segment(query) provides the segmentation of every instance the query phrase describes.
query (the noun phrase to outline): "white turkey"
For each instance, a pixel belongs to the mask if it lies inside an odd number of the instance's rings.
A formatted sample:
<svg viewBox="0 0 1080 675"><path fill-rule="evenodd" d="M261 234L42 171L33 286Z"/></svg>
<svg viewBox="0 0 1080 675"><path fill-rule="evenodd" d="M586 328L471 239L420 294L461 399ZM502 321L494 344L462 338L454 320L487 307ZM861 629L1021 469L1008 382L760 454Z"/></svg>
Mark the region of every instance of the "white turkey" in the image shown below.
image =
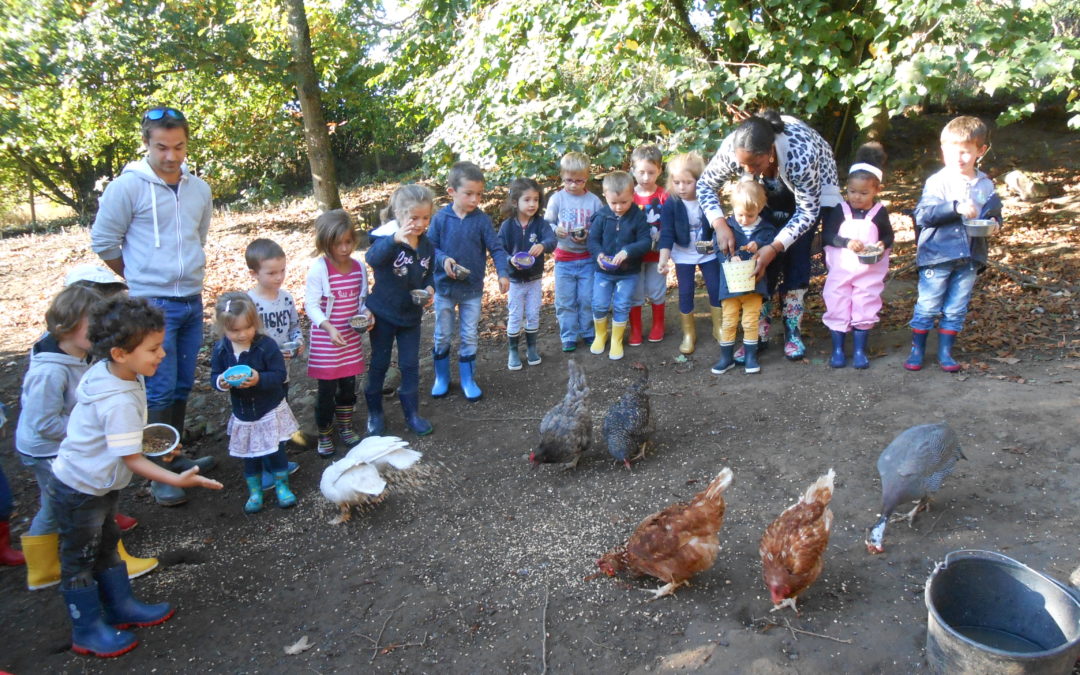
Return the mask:
<svg viewBox="0 0 1080 675"><path fill-rule="evenodd" d="M372 436L364 439L350 450L343 458L333 463L324 470L320 483L320 489L325 498L340 507L340 515L332 520L331 524L346 523L351 517L351 507L372 505L379 502L385 495L388 482L394 482L398 473L412 469L422 457L421 453L410 448L408 443L401 438L390 436Z"/></svg>

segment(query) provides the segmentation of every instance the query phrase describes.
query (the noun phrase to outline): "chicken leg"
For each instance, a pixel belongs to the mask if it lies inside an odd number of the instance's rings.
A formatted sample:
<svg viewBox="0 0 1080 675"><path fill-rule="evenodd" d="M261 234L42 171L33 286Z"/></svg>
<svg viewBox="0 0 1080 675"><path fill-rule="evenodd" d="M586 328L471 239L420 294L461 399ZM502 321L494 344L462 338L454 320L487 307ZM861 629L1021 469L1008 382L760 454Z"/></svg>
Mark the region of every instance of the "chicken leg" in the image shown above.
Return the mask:
<svg viewBox="0 0 1080 675"><path fill-rule="evenodd" d="M790 597L785 599L773 606L770 612L781 610L785 607L790 607L799 617L799 613L796 604L796 597Z"/></svg>
<svg viewBox="0 0 1080 675"><path fill-rule="evenodd" d="M666 596L673 595L675 590L681 586L688 585L687 581L682 581L678 582L670 582L659 588L654 590L650 589L638 589L653 596L645 602L651 602Z"/></svg>

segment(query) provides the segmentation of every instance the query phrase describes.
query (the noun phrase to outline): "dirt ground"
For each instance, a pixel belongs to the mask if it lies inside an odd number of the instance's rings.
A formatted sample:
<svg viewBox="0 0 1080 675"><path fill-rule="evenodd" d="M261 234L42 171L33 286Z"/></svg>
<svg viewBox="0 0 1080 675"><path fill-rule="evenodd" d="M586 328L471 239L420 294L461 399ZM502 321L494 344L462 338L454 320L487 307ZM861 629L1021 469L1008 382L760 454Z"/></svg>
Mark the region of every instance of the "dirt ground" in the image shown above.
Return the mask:
<svg viewBox="0 0 1080 675"><path fill-rule="evenodd" d="M313 452L295 450L297 508L246 515L240 464L226 455L224 396L199 386L188 413L198 437L187 450L217 456L225 491L197 491L185 506L170 509L154 506L140 479L122 493L120 509L141 521L124 539L130 553L159 556L162 566L132 584L140 598L175 602L178 614L165 625L137 630L142 644L128 655L108 661L73 655L64 608L55 590L28 592L21 568L0 572L0 669L15 672L485 672L636 672L674 670L735 673L924 672L925 579L949 551L966 548L998 551L1063 580L1080 564L1080 492L1077 479L1080 393L1080 318L1076 309L1080 183L1076 138L1059 123L1034 122L999 132L989 164L993 176L1018 165L1052 184L1051 200L1029 205L1008 199L1006 215L1013 224L993 251L1011 267L983 275L960 351L964 372L903 371L914 288L911 223L898 213L897 277L888 284L882 329L874 333L870 370L829 369L819 298L811 303L809 358L787 363L776 343L763 355L761 375L708 373L718 351L708 338L706 301L698 297L699 350L680 361L674 289L669 295L666 340L632 349L619 363L581 349L572 356L586 369L597 431L604 412L632 378L635 360L649 365L652 409L657 421L653 452L629 471L611 461L599 440L574 472L528 465L540 417L563 396L567 374L550 303L543 308L542 365L509 373L499 335L503 304L492 296L477 366L484 400L422 398L422 413L435 424L435 434L421 440L405 430L396 401L387 398L388 427L424 453L425 478L344 525L328 524L336 511L317 490L324 463ZM644 602L655 581L586 580L599 556L624 540L642 518L674 501L688 499L725 465L734 471L718 562L671 598ZM4 294L0 301L0 398L16 411L26 348L41 330L44 308L67 267L91 259L85 231L70 230L0 239ZM911 425L943 421L959 432L966 457L913 527L890 525L883 556L868 556L862 541L881 505L875 458L892 437ZM822 576L799 600L801 614L771 612L756 548L763 529L814 480L835 468L834 527ZM300 203L259 214L219 214L212 227L207 298L230 287L249 287L242 248L254 236L273 236L293 255L289 287L299 296L310 242L309 213ZM911 207L933 163L940 118L899 127L888 199L893 212ZM11 453L13 432L0 441L0 461L15 491L14 533L24 532L36 506L36 486ZM298 418L311 420L310 384L297 368L293 399ZM385 197L383 190L351 193L347 205L356 210ZM297 656L283 651L304 636L313 646ZM423 382L430 387L430 365L423 364Z"/></svg>

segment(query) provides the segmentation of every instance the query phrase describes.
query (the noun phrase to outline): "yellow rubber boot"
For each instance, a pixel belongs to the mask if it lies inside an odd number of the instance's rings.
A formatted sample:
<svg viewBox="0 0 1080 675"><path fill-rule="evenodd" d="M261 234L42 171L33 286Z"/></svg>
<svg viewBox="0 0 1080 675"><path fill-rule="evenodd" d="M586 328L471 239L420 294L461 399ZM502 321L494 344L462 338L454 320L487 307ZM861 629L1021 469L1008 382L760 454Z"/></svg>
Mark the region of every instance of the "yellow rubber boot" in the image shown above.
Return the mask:
<svg viewBox="0 0 1080 675"><path fill-rule="evenodd" d="M609 355L609 359L614 360L618 360L624 357L623 339L627 324L627 322L613 322L612 326L611 341Z"/></svg>
<svg viewBox="0 0 1080 675"><path fill-rule="evenodd" d="M590 353L598 355L604 353L604 346L607 340L608 326L608 320L606 317L602 319L594 319L595 338L590 348Z"/></svg>
<svg viewBox="0 0 1080 675"><path fill-rule="evenodd" d="M683 334L683 338L679 348L680 353L685 354L693 354L696 344L696 330L693 312L680 315L681 323Z"/></svg>
<svg viewBox="0 0 1080 675"><path fill-rule="evenodd" d="M716 342L721 343L722 314L722 307L710 307L710 313L712 325L712 334Z"/></svg>
<svg viewBox="0 0 1080 675"><path fill-rule="evenodd" d="M39 590L59 584L61 579L59 555L59 538L58 533L43 535L22 535L21 540L22 550L26 560L27 586L29 590Z"/></svg>
<svg viewBox="0 0 1080 675"><path fill-rule="evenodd" d="M157 567L159 563L156 558L136 558L127 553L122 542L118 540L117 551L122 561L126 563L129 580L145 574L151 571Z"/></svg>

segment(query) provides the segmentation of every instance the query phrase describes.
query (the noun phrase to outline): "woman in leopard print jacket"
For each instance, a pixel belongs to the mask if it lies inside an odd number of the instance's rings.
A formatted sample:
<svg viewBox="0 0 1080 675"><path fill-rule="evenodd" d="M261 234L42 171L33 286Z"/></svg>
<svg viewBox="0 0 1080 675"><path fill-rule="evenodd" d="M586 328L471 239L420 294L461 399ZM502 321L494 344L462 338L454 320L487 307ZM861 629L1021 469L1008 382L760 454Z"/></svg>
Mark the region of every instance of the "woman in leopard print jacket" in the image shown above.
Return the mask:
<svg viewBox="0 0 1080 675"><path fill-rule="evenodd" d="M805 350L800 331L806 290L809 286L811 244L821 217L841 202L836 163L831 147L818 133L798 119L767 110L745 120L726 138L697 183L698 196L706 218L715 229L720 250L733 254L734 238L725 221L719 198L723 183L744 176L765 181L779 181L794 195L795 208L786 224L780 223L781 229L771 244L759 250L757 272L759 278L776 258L781 269L781 291L785 329L785 354L791 361L803 358Z"/></svg>

